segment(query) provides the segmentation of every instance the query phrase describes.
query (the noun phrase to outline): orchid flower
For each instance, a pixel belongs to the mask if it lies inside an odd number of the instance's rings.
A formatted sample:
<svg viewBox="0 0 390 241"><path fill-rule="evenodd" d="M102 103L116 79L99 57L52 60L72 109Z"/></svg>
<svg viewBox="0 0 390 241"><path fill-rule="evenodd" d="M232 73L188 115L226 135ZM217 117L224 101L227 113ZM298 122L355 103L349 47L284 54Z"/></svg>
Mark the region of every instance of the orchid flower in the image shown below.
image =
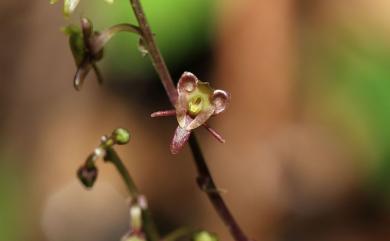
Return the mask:
<svg viewBox="0 0 390 241"><path fill-rule="evenodd" d="M81 27L70 25L64 28L65 34L69 36L69 44L77 67L77 71L74 77L74 86L76 90L80 90L85 78L92 68L94 71L100 84L103 82L101 74L96 64L99 61L103 58L103 53L104 47L114 35L120 32L129 32L138 34L140 36L142 31L136 26L124 23L112 26L100 32L94 31L92 23L88 18L81 18Z"/></svg>
<svg viewBox="0 0 390 241"><path fill-rule="evenodd" d="M96 74L99 83L102 83L102 78L100 73L96 65L96 62L103 58L103 47L98 48L94 48L93 43L95 38L101 34L93 31L92 23L86 18L81 18L81 28L74 25L70 25L64 28L64 32L69 36L69 43L75 62L77 69L77 71L74 77L74 86L76 90L80 90L85 78L91 69L92 68Z"/></svg>
<svg viewBox="0 0 390 241"><path fill-rule="evenodd" d="M175 133L170 146L171 153L176 154L181 150L190 137L191 131L203 125L216 139L222 143L226 142L217 132L206 124L207 120L212 116L217 115L226 110L230 100L230 94L222 90L214 90L208 82L202 82L193 74L189 72L184 72L178 82L177 86L178 98L175 106L175 110L160 111L152 113L150 117L172 116L176 115L177 120L179 125L176 129Z"/></svg>

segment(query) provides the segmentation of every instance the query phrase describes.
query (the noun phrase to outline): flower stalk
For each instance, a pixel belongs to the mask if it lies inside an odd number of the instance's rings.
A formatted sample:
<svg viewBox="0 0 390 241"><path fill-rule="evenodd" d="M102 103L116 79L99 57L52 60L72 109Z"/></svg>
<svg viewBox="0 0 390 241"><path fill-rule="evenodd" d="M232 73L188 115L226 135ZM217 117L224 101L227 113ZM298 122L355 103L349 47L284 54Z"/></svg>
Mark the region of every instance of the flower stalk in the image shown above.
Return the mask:
<svg viewBox="0 0 390 241"><path fill-rule="evenodd" d="M112 163L120 174L125 184L132 199L136 200L143 199L143 198L125 166L113 148L106 148L106 154L104 158L105 161ZM146 206L142 211L143 227L147 240L154 241L159 241L160 237L155 224L152 218L150 210Z"/></svg>
<svg viewBox="0 0 390 241"><path fill-rule="evenodd" d="M120 175L126 186L131 199L130 204L130 229L128 235L131 237L136 237L142 239L145 237L149 241L160 241L160 236L150 212L148 208L146 199L139 191L128 170L114 149L114 145L124 145L128 143L130 139L130 134L126 129L120 128L116 128L110 136L102 136L100 145L87 157L87 159L77 172L78 177L85 187L92 188L97 178L98 170L96 165L96 161L102 158L107 163L113 164ZM134 210L138 211L139 215L134 215Z"/></svg>
<svg viewBox="0 0 390 241"><path fill-rule="evenodd" d="M145 14L141 5L140 0L130 0L130 3L134 12L136 18L139 24L139 28L141 29L144 42L145 46L147 49L153 65L155 68L160 78L166 92L172 105L175 106L177 99L177 92L173 81L169 71L159 49L156 44L153 34L151 30Z"/></svg>
<svg viewBox="0 0 390 241"><path fill-rule="evenodd" d="M197 180L200 187L205 192L222 220L228 227L232 236L233 236L236 241L249 241L249 240L244 233L229 210L223 199L216 186L213 179L203 155L200 147L194 133L189 137L189 143L194 159L198 174ZM172 105L176 107L178 96L178 94L166 64L158 48L142 7L140 0L129 0L142 33L144 42L151 58L153 64L160 78L166 92Z"/></svg>

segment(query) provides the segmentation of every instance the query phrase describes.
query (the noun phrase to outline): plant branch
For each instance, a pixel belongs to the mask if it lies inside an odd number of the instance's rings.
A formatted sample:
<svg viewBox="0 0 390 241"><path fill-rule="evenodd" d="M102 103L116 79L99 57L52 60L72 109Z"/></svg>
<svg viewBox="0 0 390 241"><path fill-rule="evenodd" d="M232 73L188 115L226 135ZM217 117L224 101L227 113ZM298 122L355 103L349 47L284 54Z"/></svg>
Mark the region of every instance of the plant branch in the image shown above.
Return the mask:
<svg viewBox="0 0 390 241"><path fill-rule="evenodd" d="M249 240L243 232L228 208L216 186L203 155L199 144L194 134L192 134L189 139L189 143L191 148L192 153L194 157L195 163L198 173L197 182L201 190L203 190L207 194L209 199L213 205L221 219L222 219L226 226L228 226L230 232L236 241L247 241Z"/></svg>
<svg viewBox="0 0 390 241"><path fill-rule="evenodd" d="M110 162L115 166L117 170L120 174L128 190L131 197L136 200L141 196L138 189L130 175L127 169L118 155L113 148L109 147L106 150L105 161ZM147 209L143 209L143 228L148 240L153 241L159 241L160 239L159 234L156 227L151 215L149 208L145 208Z"/></svg>
<svg viewBox="0 0 390 241"><path fill-rule="evenodd" d="M140 195L138 189L135 184L128 171L121 160L116 152L113 148L110 147L106 149L106 152L105 161L110 162L112 163L120 174L124 182L125 183L129 193L132 198L136 198Z"/></svg>
<svg viewBox="0 0 390 241"><path fill-rule="evenodd" d="M139 24L140 29L141 29L144 41L150 57L155 68L160 78L165 90L167 93L170 101L173 106L175 106L177 98L177 91L175 87L171 76L164 60L159 49L156 44L154 37L147 20L141 4L139 0L130 0L131 5L135 14L135 16Z"/></svg>
<svg viewBox="0 0 390 241"><path fill-rule="evenodd" d="M100 33L97 37L92 38L92 40L90 44L94 52L94 54L98 54L103 48L110 39L116 34L120 32L126 32L133 33L137 34L142 37L142 31L138 28L140 27L130 24L124 23L122 24L118 24L106 29Z"/></svg>
<svg viewBox="0 0 390 241"><path fill-rule="evenodd" d="M189 142L197 169L198 173L197 181L201 189L205 191L214 207L222 220L228 227L232 235L236 241L249 241L232 215L220 194L218 191L203 155L194 133L192 133ZM176 102L178 95L169 71L161 54L157 46L152 32L141 5L140 0L130 0L130 2L143 35L145 43L153 64L160 78L163 85L172 105L176 107Z"/></svg>

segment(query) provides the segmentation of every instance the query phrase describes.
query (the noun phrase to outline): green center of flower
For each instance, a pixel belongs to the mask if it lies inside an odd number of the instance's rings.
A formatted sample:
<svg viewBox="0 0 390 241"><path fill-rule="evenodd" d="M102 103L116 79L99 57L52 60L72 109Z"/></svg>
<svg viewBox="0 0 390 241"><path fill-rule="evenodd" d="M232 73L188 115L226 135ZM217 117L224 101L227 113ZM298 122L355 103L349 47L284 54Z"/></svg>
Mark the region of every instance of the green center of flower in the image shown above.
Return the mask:
<svg viewBox="0 0 390 241"><path fill-rule="evenodd" d="M191 98L188 104L188 111L190 115L191 116L193 117L197 115L202 109L204 101L203 101L201 96L195 96Z"/></svg>
<svg viewBox="0 0 390 241"><path fill-rule="evenodd" d="M211 96L213 90L210 87L208 83L200 82L200 80L197 86L192 92L188 94L188 99L187 97L188 103L187 109L189 115L194 118L198 114L211 106L210 100L210 96Z"/></svg>

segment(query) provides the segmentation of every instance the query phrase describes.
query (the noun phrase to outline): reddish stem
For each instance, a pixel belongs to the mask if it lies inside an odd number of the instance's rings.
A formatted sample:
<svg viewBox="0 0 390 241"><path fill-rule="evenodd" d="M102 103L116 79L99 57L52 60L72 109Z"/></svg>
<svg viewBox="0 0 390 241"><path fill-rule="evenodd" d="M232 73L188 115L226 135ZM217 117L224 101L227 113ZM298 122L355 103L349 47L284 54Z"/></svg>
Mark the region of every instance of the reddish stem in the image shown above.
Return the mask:
<svg viewBox="0 0 390 241"><path fill-rule="evenodd" d="M130 0L131 5L135 14L135 16L139 24L139 26L142 32L143 38L145 42L146 48L148 51L153 64L160 78L165 90L166 91L172 105L175 106L178 95L175 86L168 69L159 49L158 48L155 42L154 36L151 30L148 22L145 15L141 4L139 0Z"/></svg>
<svg viewBox="0 0 390 241"><path fill-rule="evenodd" d="M197 168L198 174L197 180L200 187L203 191L205 191L217 212L223 221L228 227L232 235L236 241L249 241L232 215L219 192L212 192L207 190L218 190L214 182L194 133L190 137L189 143L194 157L195 164ZM143 35L143 38L153 64L160 78L163 85L172 105L175 107L178 96L178 94L168 69L155 41L141 4L139 0L130 0L130 2Z"/></svg>

